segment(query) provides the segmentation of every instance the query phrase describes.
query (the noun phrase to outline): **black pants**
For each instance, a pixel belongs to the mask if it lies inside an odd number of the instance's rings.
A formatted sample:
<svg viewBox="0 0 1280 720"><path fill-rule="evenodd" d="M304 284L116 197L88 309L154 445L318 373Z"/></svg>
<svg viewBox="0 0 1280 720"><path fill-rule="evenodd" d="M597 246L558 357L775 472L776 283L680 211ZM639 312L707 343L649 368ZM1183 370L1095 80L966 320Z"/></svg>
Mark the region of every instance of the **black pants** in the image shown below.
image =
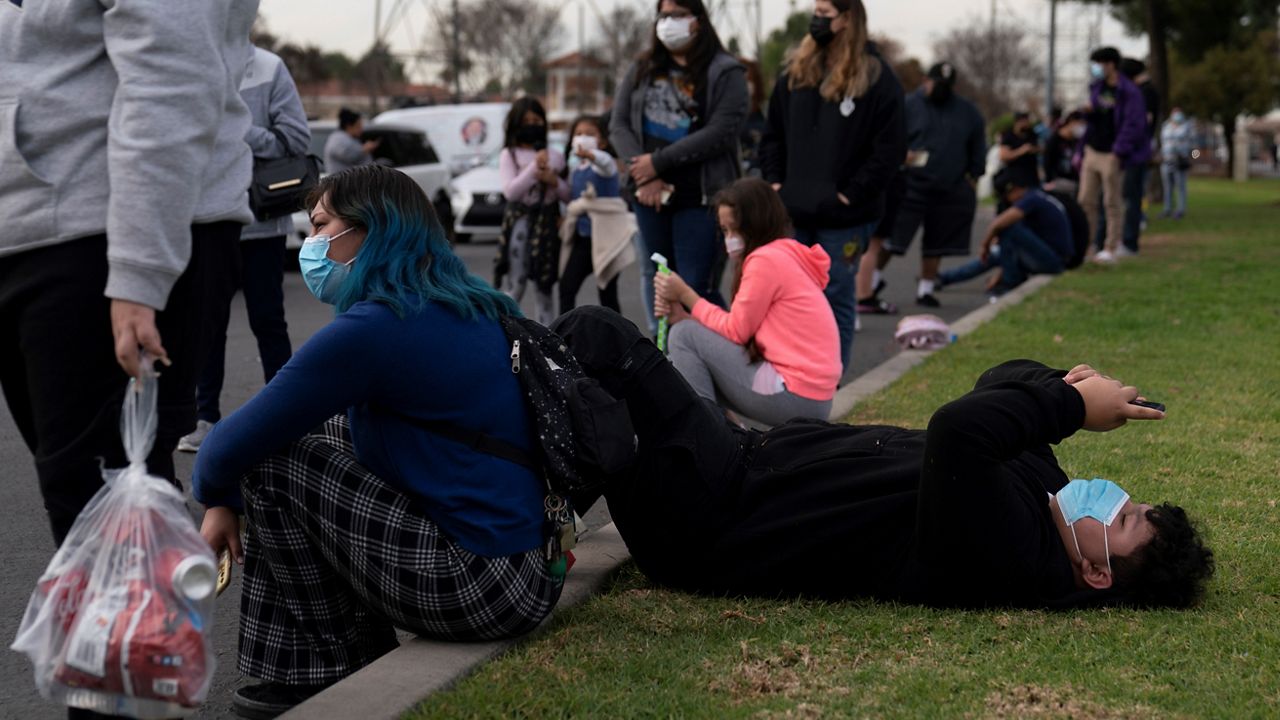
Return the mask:
<svg viewBox="0 0 1280 720"><path fill-rule="evenodd" d="M571 251L561 275L559 283L559 310L562 314L574 308L578 292L585 279L593 274L592 253L592 242L590 237L585 237L575 232ZM599 289L599 305L620 313L617 288L618 280L616 275L604 288Z"/></svg>
<svg viewBox="0 0 1280 720"><path fill-rule="evenodd" d="M218 293L209 299L210 349L199 378L196 394L198 419L213 423L221 420L220 399L225 372L226 332L229 324L231 303L237 290L243 290L250 327L256 339L265 382L269 382L290 357L292 352L284 309L283 279L285 252L285 236L270 237L236 242L237 253L221 259L230 261L225 268L210 268L211 282Z"/></svg>
<svg viewBox="0 0 1280 720"><path fill-rule="evenodd" d="M61 543L83 507L102 485L100 459L109 467L122 467L125 463L119 428L119 414L127 377L116 362L110 319L110 300L103 295L108 273L105 234L39 248L0 258L0 381L10 412L34 458L40 489L56 543ZM158 433L148 464L151 473L176 481L172 453L179 438L195 426L195 387L199 361L207 356L207 333L204 328L203 299L209 297L209 281L202 269L219 264L218 257L234 251L241 225L226 222L192 226L193 242L190 265L172 289L165 311L157 313L157 326L173 366L164 368L160 384Z"/></svg>
<svg viewBox="0 0 1280 720"><path fill-rule="evenodd" d="M562 315L551 328L563 337L585 370L613 395L626 400L639 441L638 461L634 471L612 481L604 492L612 518L641 571L659 583L695 591L703 588L708 561L724 524L732 518L721 510L732 504L752 446L760 436L728 423L720 407L699 397L690 385L635 325L611 310L589 305Z"/></svg>

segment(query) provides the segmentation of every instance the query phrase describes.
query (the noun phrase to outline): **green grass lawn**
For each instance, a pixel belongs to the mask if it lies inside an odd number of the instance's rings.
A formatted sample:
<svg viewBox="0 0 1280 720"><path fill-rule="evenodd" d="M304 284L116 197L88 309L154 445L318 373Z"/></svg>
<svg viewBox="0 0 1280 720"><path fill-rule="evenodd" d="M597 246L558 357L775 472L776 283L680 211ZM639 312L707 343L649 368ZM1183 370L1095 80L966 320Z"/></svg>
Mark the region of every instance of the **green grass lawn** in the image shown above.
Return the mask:
<svg viewBox="0 0 1280 720"><path fill-rule="evenodd" d="M850 420L922 427L935 407L967 390L981 371L1007 358L1031 357L1062 368L1084 362L1129 382L1169 407L1165 422L1134 424L1108 434L1081 433L1058 449L1062 465L1072 477L1111 477L1142 501L1172 500L1197 517L1218 557L1218 572L1203 606L1192 611L958 612L862 601L839 603L700 598L656 588L629 565L607 592L554 621L544 633L420 706L410 717L896 717L1051 718L1280 717L1280 359L1280 182L1195 181L1188 220L1153 222L1139 259L1113 267L1087 267L1072 273L929 360L856 410Z"/></svg>

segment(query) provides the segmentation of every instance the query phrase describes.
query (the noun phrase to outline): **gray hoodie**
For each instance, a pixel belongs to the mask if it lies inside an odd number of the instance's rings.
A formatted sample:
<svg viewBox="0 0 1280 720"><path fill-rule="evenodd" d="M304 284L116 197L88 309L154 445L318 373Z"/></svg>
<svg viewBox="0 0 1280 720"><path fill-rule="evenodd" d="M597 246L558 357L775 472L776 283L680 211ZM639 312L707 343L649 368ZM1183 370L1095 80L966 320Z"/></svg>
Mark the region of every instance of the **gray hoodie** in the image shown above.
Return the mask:
<svg viewBox="0 0 1280 720"><path fill-rule="evenodd" d="M0 1L0 219L0 256L106 232L110 270L105 295L163 309L172 286L191 258L191 224L228 220L249 223L247 191L251 176L251 153L244 140L251 120L237 89L249 59L248 31L256 15L258 0L39 0L21 5Z"/></svg>
<svg viewBox="0 0 1280 720"><path fill-rule="evenodd" d="M304 154L308 151L311 137L304 109L293 79L280 57L262 48L254 47L251 61L240 84L240 94L252 117L252 124L245 138L255 159L269 160ZM286 216L253 224L244 228L241 233L242 240L276 237L293 233L292 217Z"/></svg>

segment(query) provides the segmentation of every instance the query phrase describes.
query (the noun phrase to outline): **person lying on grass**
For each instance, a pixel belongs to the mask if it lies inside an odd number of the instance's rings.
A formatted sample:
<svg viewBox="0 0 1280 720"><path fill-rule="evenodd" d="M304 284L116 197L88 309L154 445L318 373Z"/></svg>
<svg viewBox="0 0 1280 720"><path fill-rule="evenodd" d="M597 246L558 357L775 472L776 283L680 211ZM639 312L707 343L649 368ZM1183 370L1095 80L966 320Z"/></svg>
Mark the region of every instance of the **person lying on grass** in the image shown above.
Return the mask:
<svg viewBox="0 0 1280 720"><path fill-rule="evenodd" d="M1213 555L1179 506L1139 504L1107 481L1068 480L1050 448L1081 430L1111 431L1131 420L1160 420L1163 412L1132 404L1139 392L1082 364L1066 372L1027 360L1008 361L981 374L973 391L937 409L925 430L794 421L762 433L731 425L717 406L702 399L633 324L602 308L580 308L561 317L554 325L590 375L627 404L639 439L639 461L633 471L611 480L604 492L610 512L638 567L656 583L703 594L804 595L836 599L866 597L939 606L1077 607L1106 604L1185 607L1196 604L1214 568Z"/></svg>

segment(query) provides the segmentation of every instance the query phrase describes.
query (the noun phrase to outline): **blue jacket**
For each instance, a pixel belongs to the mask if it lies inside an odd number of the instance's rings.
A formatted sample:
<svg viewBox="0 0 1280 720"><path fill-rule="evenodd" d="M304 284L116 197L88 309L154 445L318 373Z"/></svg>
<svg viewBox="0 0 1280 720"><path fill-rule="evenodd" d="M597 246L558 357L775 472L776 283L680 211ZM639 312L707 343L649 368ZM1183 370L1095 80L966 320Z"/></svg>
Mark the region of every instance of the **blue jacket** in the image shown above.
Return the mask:
<svg viewBox="0 0 1280 720"><path fill-rule="evenodd" d="M1116 128L1116 136L1112 151L1126 167L1144 164L1150 160L1153 151L1147 126L1146 104L1141 91L1131 80L1121 74L1116 89L1116 104L1113 116ZM1105 80L1097 80L1090 85L1090 105L1095 108L1099 105ZM1081 147L1087 145L1091 128L1087 132Z"/></svg>
<svg viewBox="0 0 1280 720"><path fill-rule="evenodd" d="M356 459L371 472L410 498L413 509L428 516L465 549L486 557L506 556L527 551L541 544L543 492L540 482L528 469L427 432L400 418L405 415L424 420L445 420L530 450L532 432L518 380L510 371L507 338L496 320L465 320L442 305L431 303L401 319L382 303L367 301L356 304L311 338L257 396L215 426L200 448L192 481L194 498L207 506L240 506L240 478L263 459L308 434L336 413L348 414Z"/></svg>

